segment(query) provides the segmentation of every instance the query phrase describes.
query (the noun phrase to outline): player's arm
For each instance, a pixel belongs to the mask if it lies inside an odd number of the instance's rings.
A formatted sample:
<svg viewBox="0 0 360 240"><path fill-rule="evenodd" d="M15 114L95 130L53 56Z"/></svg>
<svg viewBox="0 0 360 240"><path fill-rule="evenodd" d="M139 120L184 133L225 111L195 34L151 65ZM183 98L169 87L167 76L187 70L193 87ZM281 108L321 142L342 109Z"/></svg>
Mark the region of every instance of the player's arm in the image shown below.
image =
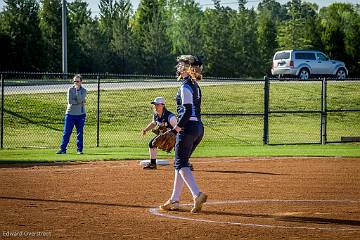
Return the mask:
<svg viewBox="0 0 360 240"><path fill-rule="evenodd" d="M191 116L193 103L193 95L191 91L187 88L183 86L182 85L181 92L182 104L184 108L184 113L179 120L179 121L174 129L178 132L184 127L189 120Z"/></svg>
<svg viewBox="0 0 360 240"><path fill-rule="evenodd" d="M72 86L70 89L69 87L67 94L67 98L68 104L72 104L74 105L78 104L78 102L76 96L73 91L73 90Z"/></svg>
<svg viewBox="0 0 360 240"><path fill-rule="evenodd" d="M83 105L84 104L86 103L86 99L87 91L85 90L84 89L81 95L80 101Z"/></svg>
<svg viewBox="0 0 360 240"><path fill-rule="evenodd" d="M172 128L176 127L177 123L177 119L175 115L171 115L173 116L170 116L169 122L170 122Z"/></svg>
<svg viewBox="0 0 360 240"><path fill-rule="evenodd" d="M150 122L142 131L142 134L145 135L147 131L149 131L157 126L156 122L152 121L154 122Z"/></svg>

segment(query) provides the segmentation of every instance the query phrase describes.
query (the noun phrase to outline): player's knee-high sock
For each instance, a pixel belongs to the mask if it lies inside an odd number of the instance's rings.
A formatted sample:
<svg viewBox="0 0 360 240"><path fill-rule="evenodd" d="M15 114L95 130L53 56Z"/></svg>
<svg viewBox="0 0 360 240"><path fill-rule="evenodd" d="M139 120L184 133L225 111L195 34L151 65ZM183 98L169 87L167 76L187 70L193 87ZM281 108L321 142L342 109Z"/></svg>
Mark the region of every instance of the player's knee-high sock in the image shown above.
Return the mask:
<svg viewBox="0 0 360 240"><path fill-rule="evenodd" d="M182 192L184 185L184 181L182 177L179 172L179 170L175 170L175 174L173 190L171 197L171 201L178 201L180 200L180 196Z"/></svg>
<svg viewBox="0 0 360 240"><path fill-rule="evenodd" d="M156 164L157 152L157 148L149 148L149 152L151 161L152 164Z"/></svg>
<svg viewBox="0 0 360 240"><path fill-rule="evenodd" d="M199 189L198 188L197 184L193 176L191 169L188 167L184 167L180 169L179 172L183 178L183 179L190 190L194 198L198 196L200 193Z"/></svg>

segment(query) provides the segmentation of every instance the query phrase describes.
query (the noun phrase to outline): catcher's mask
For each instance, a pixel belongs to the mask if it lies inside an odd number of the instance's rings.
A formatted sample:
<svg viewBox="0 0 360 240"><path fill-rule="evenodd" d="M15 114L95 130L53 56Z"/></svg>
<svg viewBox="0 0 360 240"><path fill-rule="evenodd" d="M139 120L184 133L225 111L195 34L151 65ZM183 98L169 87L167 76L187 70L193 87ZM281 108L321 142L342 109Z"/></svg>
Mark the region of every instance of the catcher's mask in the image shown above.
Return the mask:
<svg viewBox="0 0 360 240"><path fill-rule="evenodd" d="M181 74L185 72L186 72L191 76L193 80L200 80L202 79L202 75L203 63L200 57L199 56L187 55L182 55L178 57L177 58L176 72L179 80L180 78L181 80Z"/></svg>

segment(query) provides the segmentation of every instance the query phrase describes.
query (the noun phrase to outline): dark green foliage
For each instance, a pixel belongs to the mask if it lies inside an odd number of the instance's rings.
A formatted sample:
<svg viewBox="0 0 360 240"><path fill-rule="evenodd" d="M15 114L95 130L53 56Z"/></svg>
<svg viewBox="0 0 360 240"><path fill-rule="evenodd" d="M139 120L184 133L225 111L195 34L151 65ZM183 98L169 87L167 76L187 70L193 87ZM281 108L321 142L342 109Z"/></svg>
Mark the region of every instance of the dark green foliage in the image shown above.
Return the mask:
<svg viewBox="0 0 360 240"><path fill-rule="evenodd" d="M91 17L91 13L88 9L88 4L81 0L75 0L74 2L68 3L68 62L68 66L69 72L82 72L86 69L83 68L87 65L87 59L86 52L83 51L81 44L80 34L80 30L83 26L91 23L92 21Z"/></svg>
<svg viewBox="0 0 360 240"><path fill-rule="evenodd" d="M142 0L137 10L133 20L134 39L137 46L136 48L138 56L137 63L138 71L148 74L169 74L172 70L172 66L174 65L173 58L171 55L171 44L170 39L167 33L168 25L168 15L166 14L165 3L161 0Z"/></svg>
<svg viewBox="0 0 360 240"><path fill-rule="evenodd" d="M40 16L40 27L42 35L42 41L43 45L41 53L42 57L41 69L44 71L61 72L62 68L62 62L61 58L62 54L62 26L61 17L62 13L61 0L44 0L39 14Z"/></svg>
<svg viewBox="0 0 360 240"><path fill-rule="evenodd" d="M338 3L332 4L319 10L318 5L302 0L290 0L283 5L275 0L261 0L256 10L246 8L247 0L239 0L237 10L222 6L220 0L213 0L213 7L202 9L195 0L142 0L134 13L129 0L100 0L98 17L93 16L85 0L75 0L67 3L68 15L68 72L106 72L136 74L174 74L175 56L182 54L203 55L205 64L204 74L208 76L237 77L261 77L269 73L275 51L287 49L314 49L324 51L330 58L345 61L351 76L360 76L360 5ZM62 40L61 35L61 0L42 0L39 5L38 0L5 0L5 5L0 14L0 41L1 47L0 70L35 71L61 71Z"/></svg>
<svg viewBox="0 0 360 240"><path fill-rule="evenodd" d="M360 72L360 22L359 7L356 8L349 4L333 4L328 7L321 9L319 14L321 21L321 27L322 29L321 38L324 45L324 50L328 53L331 58L338 59L345 61L349 69L351 75L355 76L359 76Z"/></svg>
<svg viewBox="0 0 360 240"><path fill-rule="evenodd" d="M92 73L97 72L107 72L108 65L103 64L107 62L108 51L107 44L107 40L104 35L100 34L100 29L98 21L93 21L90 23L82 25L79 31L79 44L81 51L84 55L84 65L81 66L82 72L88 72Z"/></svg>
<svg viewBox="0 0 360 240"><path fill-rule="evenodd" d="M176 55L187 54L192 54L201 55L202 40L202 36L200 28L203 13L198 3L193 0L175 0L169 7L168 15L170 20L168 34L172 43L172 54Z"/></svg>
<svg viewBox="0 0 360 240"><path fill-rule="evenodd" d="M230 26L232 17L236 15L236 11L229 8L220 7L219 9L206 9L204 13L204 17L202 22L201 29L203 41L203 53L205 57L205 71L206 75L215 76L235 76L235 66L239 66L234 60L235 55L232 49L231 39L232 33L231 28L223 26Z"/></svg>
<svg viewBox="0 0 360 240"><path fill-rule="evenodd" d="M270 11L264 10L258 14L258 26L257 30L258 34L258 38L257 40L259 45L260 67L262 72L267 73L265 74L270 74L270 67L271 69L273 55L278 47L276 39L277 30L276 29L276 23L273 19Z"/></svg>
<svg viewBox="0 0 360 240"><path fill-rule="evenodd" d="M35 0L4 0L6 6L0 14L0 39L1 51L0 70L9 70L32 71L40 70L40 63L41 55L39 55L39 50L41 47L41 35L39 27L39 20L38 16L39 6Z"/></svg>
<svg viewBox="0 0 360 240"><path fill-rule="evenodd" d="M121 73L131 73L132 66L134 62L133 54L134 50L134 45L132 41L133 39L133 34L129 24L131 17L131 4L129 0L121 0L115 4L115 14L113 24L113 34L110 45L111 45L111 49L115 52L117 59L116 64L116 72Z"/></svg>

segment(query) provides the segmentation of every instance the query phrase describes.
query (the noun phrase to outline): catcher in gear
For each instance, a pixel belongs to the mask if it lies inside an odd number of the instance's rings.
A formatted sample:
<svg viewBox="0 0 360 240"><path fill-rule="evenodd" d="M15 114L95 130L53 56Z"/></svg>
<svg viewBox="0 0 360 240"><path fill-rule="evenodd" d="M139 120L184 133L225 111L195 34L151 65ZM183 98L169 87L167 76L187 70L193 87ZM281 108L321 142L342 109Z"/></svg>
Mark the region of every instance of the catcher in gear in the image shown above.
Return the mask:
<svg viewBox="0 0 360 240"><path fill-rule="evenodd" d="M147 131L153 130L151 131L157 135L149 141L149 146L150 164L145 165L143 169L157 169L156 163L157 155L157 147L163 150L171 151L171 150L167 144L166 149L163 141L162 145L153 146L153 141L156 137L161 135L176 126L177 122L176 116L165 107L165 99L162 97L157 97L150 103L153 104L153 115L152 120L142 131L142 135L145 135ZM175 143L175 138L174 141Z"/></svg>
<svg viewBox="0 0 360 240"><path fill-rule="evenodd" d="M203 138L204 132L204 128L201 119L201 103L202 97L201 90L197 82L202 79L202 62L200 58L192 55L182 55L177 58L177 71L178 79L181 80L181 86L176 96L177 109L178 115L178 123L171 131L176 134L175 157L174 162L175 176L172 195L171 195L170 199L160 206L161 210L179 210L179 202L181 193L185 184L189 189L193 197L194 205L190 212L195 213L200 211L203 205L207 200L207 195L200 191L189 166L189 159L191 155Z"/></svg>

